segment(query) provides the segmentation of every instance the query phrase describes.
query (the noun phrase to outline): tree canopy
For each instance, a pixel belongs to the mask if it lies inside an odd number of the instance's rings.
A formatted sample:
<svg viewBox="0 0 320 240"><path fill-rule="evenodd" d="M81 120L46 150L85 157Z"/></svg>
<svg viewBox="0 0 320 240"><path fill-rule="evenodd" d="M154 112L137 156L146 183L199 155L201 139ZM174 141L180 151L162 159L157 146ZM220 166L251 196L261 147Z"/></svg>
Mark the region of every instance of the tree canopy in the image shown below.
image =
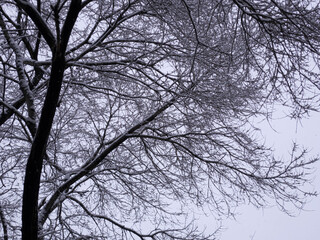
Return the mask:
<svg viewBox="0 0 320 240"><path fill-rule="evenodd" d="M306 158L306 151L294 145L291 155L284 159L274 158L273 151L258 138L258 128L251 123L254 118L270 119L275 105L283 105L290 109L290 117L299 118L319 109L319 93L320 7L318 1L299 0L82 0L51 1L3 0L0 7L0 202L0 219L3 239L132 239L215 239L215 233L203 232L193 216L193 209L197 207L218 217L231 214L234 207L244 202L263 207L274 200L285 212L289 203L301 208L307 196L315 193L304 190L313 164L317 159Z"/></svg>

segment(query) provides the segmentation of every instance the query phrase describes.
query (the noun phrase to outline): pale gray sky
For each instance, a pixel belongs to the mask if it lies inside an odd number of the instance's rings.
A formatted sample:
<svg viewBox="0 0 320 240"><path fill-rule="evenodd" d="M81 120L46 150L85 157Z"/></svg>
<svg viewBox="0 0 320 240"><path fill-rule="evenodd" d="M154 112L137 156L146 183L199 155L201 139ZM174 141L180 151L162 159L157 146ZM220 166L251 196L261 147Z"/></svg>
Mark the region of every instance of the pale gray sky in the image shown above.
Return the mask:
<svg viewBox="0 0 320 240"><path fill-rule="evenodd" d="M320 215L320 196L311 200L305 207L306 210L301 212L295 211L297 217L291 217L282 212L276 207L265 209L257 209L251 206L244 206L239 208L238 212L242 214L238 216L236 221L230 220L224 222L224 227L228 228L221 233L221 240L311 240L320 239L320 229L319 225ZM320 113L313 113L310 118L302 120L302 125L294 120L282 119L273 121L272 126L277 132L272 131L271 128L266 126L264 130L267 142L275 148L277 156L286 157L292 144L292 140L296 140L300 144L310 149L310 156L314 156L320 153ZM316 191L320 193L320 161L314 166L317 168L315 173L314 186Z"/></svg>

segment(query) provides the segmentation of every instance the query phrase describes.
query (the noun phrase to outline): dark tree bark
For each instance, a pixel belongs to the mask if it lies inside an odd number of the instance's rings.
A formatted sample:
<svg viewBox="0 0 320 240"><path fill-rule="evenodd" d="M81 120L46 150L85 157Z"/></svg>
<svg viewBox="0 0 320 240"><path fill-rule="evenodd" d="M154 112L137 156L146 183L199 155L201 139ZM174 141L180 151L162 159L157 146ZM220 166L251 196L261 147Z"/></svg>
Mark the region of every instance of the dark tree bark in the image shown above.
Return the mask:
<svg viewBox="0 0 320 240"><path fill-rule="evenodd" d="M81 7L81 0L73 0L70 5L68 14L62 29L61 39L58 39L57 44L54 48L53 53L52 66L48 90L44 103L36 135L34 139L29 157L27 163L24 184L22 215L22 240L38 239L38 199L43 159L45 152L48 139L52 125L60 93L66 62L65 61L65 53L67 44L74 24Z"/></svg>
<svg viewBox="0 0 320 240"><path fill-rule="evenodd" d="M38 199L40 178L45 150L48 138L52 124L60 92L65 64L64 56L61 52L57 51L53 59L52 72L51 70L50 82L38 128L27 163L26 172L24 183L23 203L22 218L22 239L37 239L38 233Z"/></svg>
<svg viewBox="0 0 320 240"><path fill-rule="evenodd" d="M8 237L7 224L3 211L1 205L0 208L0 220L2 225L3 231L3 238L4 240L8 240Z"/></svg>

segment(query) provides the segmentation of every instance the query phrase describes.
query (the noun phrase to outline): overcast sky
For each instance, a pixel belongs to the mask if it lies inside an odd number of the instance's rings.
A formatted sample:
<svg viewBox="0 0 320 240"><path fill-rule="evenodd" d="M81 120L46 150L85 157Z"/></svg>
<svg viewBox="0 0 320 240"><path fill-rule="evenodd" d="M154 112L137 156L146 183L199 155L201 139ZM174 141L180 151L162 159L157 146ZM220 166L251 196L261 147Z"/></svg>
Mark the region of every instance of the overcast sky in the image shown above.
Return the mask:
<svg viewBox="0 0 320 240"><path fill-rule="evenodd" d="M290 217L275 207L266 209L259 209L249 206L244 206L238 209L239 215L236 221L230 220L224 222L224 226L226 230L222 231L220 240L311 240L319 239L320 233L319 221L320 219L320 196L311 200L306 206L304 211L299 212L295 211L297 217ZM309 119L303 120L301 124L294 120L283 119L272 121L272 127L278 132L272 131L270 127L265 127L264 131L267 143L276 149L276 155L282 157L286 157L292 144L292 140L296 140L298 144L302 144L310 150L310 156L314 156L320 153L320 114L313 114ZM315 173L314 186L316 191L320 193L320 161L314 166L317 168Z"/></svg>

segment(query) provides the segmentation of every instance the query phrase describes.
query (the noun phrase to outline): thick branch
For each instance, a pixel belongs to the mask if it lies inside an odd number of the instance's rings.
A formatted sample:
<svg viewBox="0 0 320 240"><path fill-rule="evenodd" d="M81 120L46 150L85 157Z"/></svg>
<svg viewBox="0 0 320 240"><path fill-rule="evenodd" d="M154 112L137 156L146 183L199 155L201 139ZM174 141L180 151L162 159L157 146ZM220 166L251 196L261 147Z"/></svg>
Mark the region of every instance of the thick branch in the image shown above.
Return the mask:
<svg viewBox="0 0 320 240"><path fill-rule="evenodd" d="M4 21L1 12L0 14L0 26L8 43L14 52L15 54L15 58L16 62L17 72L19 80L19 85L24 97L27 104L28 110L28 116L30 119L31 125L30 130L33 136L35 135L36 129L36 114L33 94L29 86L25 72L23 61L23 56L20 49L19 45L14 41L9 33ZM1 7L0 8L2 11Z"/></svg>
<svg viewBox="0 0 320 240"><path fill-rule="evenodd" d="M10 111L14 113L26 123L29 128L29 130L33 123L33 122L29 119L25 117L13 106L1 100L0 101L0 105L4 106L5 107L10 110Z"/></svg>
<svg viewBox="0 0 320 240"><path fill-rule="evenodd" d="M30 88L34 93L35 91L33 91L42 87L44 85L42 84L40 85L35 89L34 88L39 82L42 77L43 77L44 73L44 72L41 68L35 67L36 71L35 70L35 75L32 81ZM15 112L10 108L6 108L8 109L1 113L0 118L0 126L6 122ZM14 109L18 110L25 102L25 98L23 97L19 97L18 100L17 100L10 104ZM37 70L38 68L39 70L39 71Z"/></svg>
<svg viewBox="0 0 320 240"><path fill-rule="evenodd" d="M15 0L19 7L21 7L26 13L33 21L49 46L51 49L52 50L53 50L56 44L55 38L53 34L48 26L38 11L35 6L27 1L21 0Z"/></svg>
<svg viewBox="0 0 320 240"><path fill-rule="evenodd" d="M73 0L70 5L68 13L61 32L61 38L60 49L63 54L66 50L69 39L73 28L77 18L79 11L80 13L81 7L81 0Z"/></svg>

